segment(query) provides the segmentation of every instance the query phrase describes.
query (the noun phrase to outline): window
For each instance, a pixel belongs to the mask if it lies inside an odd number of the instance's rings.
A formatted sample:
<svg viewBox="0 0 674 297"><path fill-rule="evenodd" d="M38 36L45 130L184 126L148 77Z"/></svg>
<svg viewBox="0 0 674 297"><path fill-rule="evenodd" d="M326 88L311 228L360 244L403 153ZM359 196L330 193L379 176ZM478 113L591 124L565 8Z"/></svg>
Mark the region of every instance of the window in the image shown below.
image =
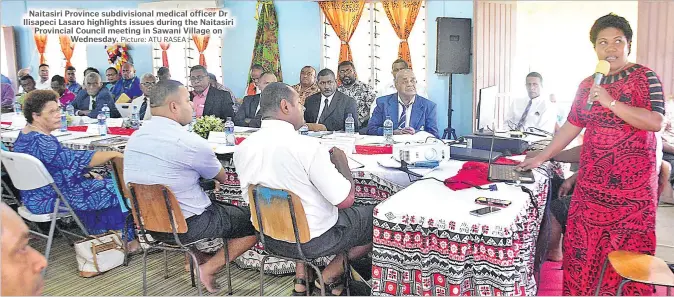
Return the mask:
<svg viewBox="0 0 674 297"><path fill-rule="evenodd" d="M366 3L358 25L349 43L351 47L354 64L358 75L358 79L369 84L377 91L384 84L392 82L391 65L398 57L398 49L400 40L393 29L381 3L376 1ZM412 58L412 64L419 86L426 89L426 69L427 65L426 44L426 10L424 1L420 10L408 41ZM321 67L336 70L339 58L339 50L341 42L337 36L322 12L321 17L323 25L323 57Z"/></svg>
<svg viewBox="0 0 674 297"><path fill-rule="evenodd" d="M188 85L189 69L194 66L199 64L199 53L196 46L192 40L191 36L187 36L188 38L186 42L171 43L167 52L169 67L172 79L179 81L185 85ZM222 36L211 35L209 41L208 45L204 52L207 68L210 73L214 74L219 82L222 82L222 61L221 57L222 47ZM153 73L156 75L157 70L163 66L162 61L162 50L159 43L153 43Z"/></svg>
<svg viewBox="0 0 674 297"><path fill-rule="evenodd" d="M59 35L53 34L47 35L47 43L45 49L45 56L46 62L50 67L49 72L50 76L59 75L65 77L66 60L61 48L59 37ZM87 43L77 43L73 42L75 45L71 61L72 66L76 68L76 78L78 83L82 84L84 80L83 72L88 67L87 58ZM36 81L39 77L35 77ZM38 58L39 60L39 53Z"/></svg>
<svg viewBox="0 0 674 297"><path fill-rule="evenodd" d="M171 43L167 52L169 67L172 79L179 81L188 87L189 84L189 68L199 64L199 53L195 44L192 40L191 35L185 34L187 41L183 42ZM219 82L222 82L222 57L221 59L223 36L214 35L210 35L209 41L204 53L208 72L214 74ZM184 2L162 1L156 2L140 4L138 8L145 9L199 9L216 7L215 1L200 1ZM156 75L157 70L163 66L162 61L162 50L159 43L153 43L153 49L152 53L153 63L153 73Z"/></svg>

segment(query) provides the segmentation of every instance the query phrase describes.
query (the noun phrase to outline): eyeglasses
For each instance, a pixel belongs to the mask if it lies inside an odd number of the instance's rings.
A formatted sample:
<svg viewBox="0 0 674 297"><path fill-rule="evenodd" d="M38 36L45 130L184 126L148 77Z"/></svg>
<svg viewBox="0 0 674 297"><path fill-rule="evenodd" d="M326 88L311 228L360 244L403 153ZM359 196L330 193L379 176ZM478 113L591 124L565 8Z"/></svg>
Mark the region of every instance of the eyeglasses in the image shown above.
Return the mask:
<svg viewBox="0 0 674 297"><path fill-rule="evenodd" d="M190 81L200 81L208 77L208 76L203 75L201 76L191 76L189 77Z"/></svg>
<svg viewBox="0 0 674 297"><path fill-rule="evenodd" d="M145 82L140 84L143 84L141 85L148 87L148 86L152 86L156 84L155 82Z"/></svg>

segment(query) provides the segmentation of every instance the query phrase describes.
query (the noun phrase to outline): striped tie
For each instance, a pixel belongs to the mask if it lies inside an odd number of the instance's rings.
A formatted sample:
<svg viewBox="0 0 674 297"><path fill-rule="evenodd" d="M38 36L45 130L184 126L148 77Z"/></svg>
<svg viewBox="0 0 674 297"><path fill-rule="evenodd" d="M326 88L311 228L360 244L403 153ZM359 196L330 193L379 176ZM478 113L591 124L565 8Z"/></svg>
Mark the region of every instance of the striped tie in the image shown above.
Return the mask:
<svg viewBox="0 0 674 297"><path fill-rule="evenodd" d="M528 115L528 113L532 104L533 99L530 99L528 103L520 120L519 121L516 129L519 130L521 130L522 129Z"/></svg>
<svg viewBox="0 0 674 297"><path fill-rule="evenodd" d="M398 128L400 129L405 128L406 124L406 112L409 107L411 104L406 105L401 102L400 104L402 107L402 112L399 119L399 124Z"/></svg>

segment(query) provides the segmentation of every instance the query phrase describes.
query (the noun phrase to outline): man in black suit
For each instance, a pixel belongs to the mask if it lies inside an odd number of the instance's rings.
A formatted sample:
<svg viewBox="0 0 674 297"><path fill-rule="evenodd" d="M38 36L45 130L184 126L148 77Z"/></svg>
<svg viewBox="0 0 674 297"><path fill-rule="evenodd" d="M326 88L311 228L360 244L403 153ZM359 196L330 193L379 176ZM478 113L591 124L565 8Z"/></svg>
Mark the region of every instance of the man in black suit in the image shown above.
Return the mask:
<svg viewBox="0 0 674 297"><path fill-rule="evenodd" d="M323 69L318 73L317 82L320 92L308 97L305 102L305 109L304 117L306 123L314 123L323 125L327 131L345 131L345 121L349 114L354 118L355 130L357 132L359 123L357 109L357 103L354 99L338 91L337 90L337 84L335 75L333 71L329 69ZM311 130L322 130L321 128L315 129L316 125L309 125Z"/></svg>
<svg viewBox="0 0 674 297"><path fill-rule="evenodd" d="M261 124L261 114L258 114L261 105L259 104L261 93L253 95L247 96L243 98L243 103L239 108L234 119L235 126L259 128ZM263 91L266 86L273 82L277 82L277 77L271 72L264 72L260 78L258 84L260 91Z"/></svg>
<svg viewBox="0 0 674 297"><path fill-rule="evenodd" d="M193 103L193 107L196 113L197 117L211 115L224 120L228 117L234 117L233 104L232 98L229 92L210 87L210 82L207 69L200 65L195 65L190 70L190 75L189 79L193 89L190 95L190 99Z"/></svg>

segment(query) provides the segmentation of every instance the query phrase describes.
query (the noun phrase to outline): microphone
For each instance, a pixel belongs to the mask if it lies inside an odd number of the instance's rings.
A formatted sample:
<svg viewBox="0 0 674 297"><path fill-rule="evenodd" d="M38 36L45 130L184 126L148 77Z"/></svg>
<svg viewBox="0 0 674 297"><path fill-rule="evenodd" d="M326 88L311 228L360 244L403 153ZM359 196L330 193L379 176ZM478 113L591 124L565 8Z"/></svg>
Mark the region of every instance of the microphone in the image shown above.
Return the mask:
<svg viewBox="0 0 674 297"><path fill-rule="evenodd" d="M608 61L604 60L600 60L597 64L595 71L594 78L594 82L593 86L599 85L604 76L607 75L610 70L610 64ZM587 103L585 109L589 111L592 107L593 103L590 98L594 95L589 93Z"/></svg>

